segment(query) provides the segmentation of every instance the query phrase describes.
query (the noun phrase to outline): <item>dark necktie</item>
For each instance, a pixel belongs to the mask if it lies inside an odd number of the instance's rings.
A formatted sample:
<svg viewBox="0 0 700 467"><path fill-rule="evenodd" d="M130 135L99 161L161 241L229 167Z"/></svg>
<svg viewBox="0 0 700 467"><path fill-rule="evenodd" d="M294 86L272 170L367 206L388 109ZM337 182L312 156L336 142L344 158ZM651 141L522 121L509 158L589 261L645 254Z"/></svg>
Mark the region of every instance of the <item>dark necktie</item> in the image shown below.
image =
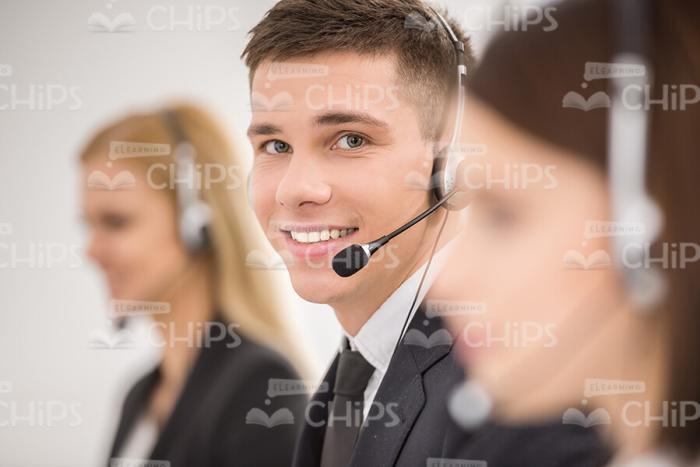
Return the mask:
<svg viewBox="0 0 700 467"><path fill-rule="evenodd" d="M321 467L345 467L349 464L362 422L363 404L364 399L363 395L369 380L375 369L372 365L365 360L359 352L346 349L340 353L333 391L334 396L332 400L326 427L321 460Z"/></svg>

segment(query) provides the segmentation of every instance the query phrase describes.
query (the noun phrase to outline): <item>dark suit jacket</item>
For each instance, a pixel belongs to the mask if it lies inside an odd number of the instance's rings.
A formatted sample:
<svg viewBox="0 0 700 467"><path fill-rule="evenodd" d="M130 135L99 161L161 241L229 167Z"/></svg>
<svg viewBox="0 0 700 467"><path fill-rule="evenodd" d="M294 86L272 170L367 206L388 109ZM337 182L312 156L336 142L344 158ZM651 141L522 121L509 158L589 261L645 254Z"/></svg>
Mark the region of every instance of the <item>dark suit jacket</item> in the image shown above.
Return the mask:
<svg viewBox="0 0 700 467"><path fill-rule="evenodd" d="M464 380L464 372L452 355L452 345L432 345L437 341L416 340L415 336L429 337L444 328L440 318L427 318L422 305L417 311L402 342L393 357L375 398L375 403L384 408L385 417L373 418L370 413L360 433L351 463L352 467L414 466L426 467L429 458L483 460L490 467L512 466L535 467L603 466L610 457L594 431L577 430L557 423L516 428L489 425L473 433L465 433L452 422L445 405L452 388ZM307 409L307 418L295 450L294 467L314 467L320 464L325 426L318 422L327 419L331 391L315 393ZM337 356L323 380L332 388L337 365Z"/></svg>
<svg viewBox="0 0 700 467"><path fill-rule="evenodd" d="M453 424L446 432L444 457L455 459L486 460L486 467L596 467L608 465L611 460L611 450L603 444L594 428L585 428L573 425L563 425L561 420L516 426L507 426L492 424L487 424L475 432L470 433L460 430Z"/></svg>
<svg viewBox="0 0 700 467"><path fill-rule="evenodd" d="M282 396L270 398L267 394L269 378L299 379L287 361L272 351L239 334L238 346L233 339L219 340L201 348L180 396L149 457L150 460L169 460L171 467L281 467L290 465L296 438L307 400L306 396ZM129 392L124 403L121 418L111 452L111 458L117 457L127 437L147 405L152 391L159 378L159 371L157 367L138 381ZM290 409L294 423L269 427L245 421L250 410L257 408L270 415L279 410Z"/></svg>

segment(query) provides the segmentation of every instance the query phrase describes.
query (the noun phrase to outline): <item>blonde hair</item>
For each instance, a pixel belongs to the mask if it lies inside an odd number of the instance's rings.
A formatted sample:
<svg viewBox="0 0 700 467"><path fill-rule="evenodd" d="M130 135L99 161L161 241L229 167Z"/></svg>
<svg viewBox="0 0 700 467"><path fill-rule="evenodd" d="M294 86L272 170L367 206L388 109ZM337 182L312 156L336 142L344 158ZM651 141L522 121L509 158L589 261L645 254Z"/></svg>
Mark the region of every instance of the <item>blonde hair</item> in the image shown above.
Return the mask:
<svg viewBox="0 0 700 467"><path fill-rule="evenodd" d="M79 156L83 164L102 156L108 161L107 156L114 142L169 144L172 148L177 142L164 117L166 112L174 114L187 138L196 151L196 163L200 168L214 165L225 169L224 179L199 190L201 199L208 205L211 212L211 220L208 230L211 248L203 257L212 273L215 306L229 322L240 325L241 332L247 337L266 345L287 357L300 372L305 366L295 346L280 311L278 300L279 292L269 270L251 268L245 263L249 253L263 251L257 222L253 218L244 193L246 186L243 166L236 150L212 116L200 108L190 104L176 104L155 112L131 114L101 129L88 143ZM177 184L170 169L153 172L152 180L159 185L173 187L169 192L175 209ZM172 155L128 158L129 163L144 168L158 164L174 164Z"/></svg>

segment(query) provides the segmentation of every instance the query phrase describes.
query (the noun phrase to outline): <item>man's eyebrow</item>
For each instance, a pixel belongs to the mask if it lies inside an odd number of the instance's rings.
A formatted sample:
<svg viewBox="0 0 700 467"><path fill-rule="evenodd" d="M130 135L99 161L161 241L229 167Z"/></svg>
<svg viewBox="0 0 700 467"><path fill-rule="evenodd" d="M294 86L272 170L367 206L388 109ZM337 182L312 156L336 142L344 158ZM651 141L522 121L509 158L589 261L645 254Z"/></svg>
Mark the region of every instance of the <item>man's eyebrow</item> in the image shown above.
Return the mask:
<svg viewBox="0 0 700 467"><path fill-rule="evenodd" d="M385 122L374 117L366 113L358 112L329 112L318 116L314 120L314 124L318 126L343 124L350 123L360 123L377 127L384 129L388 129L389 125ZM268 123L260 123L258 124L253 124L248 128L247 133L248 137L261 136L267 136L275 134L282 133L281 127Z"/></svg>
<svg viewBox="0 0 700 467"><path fill-rule="evenodd" d="M282 129L275 125L267 123L260 123L258 124L253 124L248 128L247 132L247 136L250 137L262 135L271 135L275 134L282 133Z"/></svg>
<svg viewBox="0 0 700 467"><path fill-rule="evenodd" d="M374 117L366 113L358 112L330 112L317 116L313 122L316 126L331 125L335 125L349 123L360 123L378 127L382 129L388 129L389 125L385 122Z"/></svg>

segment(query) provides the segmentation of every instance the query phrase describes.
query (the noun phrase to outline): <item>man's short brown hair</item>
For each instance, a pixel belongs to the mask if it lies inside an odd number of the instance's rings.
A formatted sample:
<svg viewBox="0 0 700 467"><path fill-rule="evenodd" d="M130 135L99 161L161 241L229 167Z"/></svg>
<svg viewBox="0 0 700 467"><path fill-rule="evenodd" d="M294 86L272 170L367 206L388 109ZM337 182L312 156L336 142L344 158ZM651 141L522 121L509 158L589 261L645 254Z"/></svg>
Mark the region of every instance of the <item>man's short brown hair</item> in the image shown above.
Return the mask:
<svg viewBox="0 0 700 467"><path fill-rule="evenodd" d="M432 11L420 0L280 0L250 32L251 37L242 55L250 71L251 82L257 68L264 61L284 61L294 58L331 52L353 52L363 55L395 55L397 79L406 99L417 107L424 138L436 138L439 134L442 119L435 116L443 115L446 98L456 80L456 64L454 47ZM464 43L468 71L474 62L468 40L460 26L443 14L458 38Z"/></svg>

